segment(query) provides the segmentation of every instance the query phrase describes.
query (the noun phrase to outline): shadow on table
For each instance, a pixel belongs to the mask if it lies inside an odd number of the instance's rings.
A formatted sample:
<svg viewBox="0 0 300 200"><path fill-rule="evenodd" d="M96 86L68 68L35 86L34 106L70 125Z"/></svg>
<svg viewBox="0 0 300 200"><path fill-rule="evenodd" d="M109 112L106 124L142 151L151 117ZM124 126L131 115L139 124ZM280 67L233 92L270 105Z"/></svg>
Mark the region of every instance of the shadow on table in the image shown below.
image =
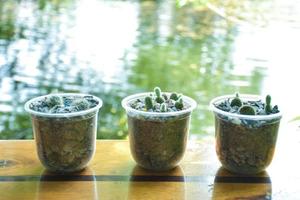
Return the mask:
<svg viewBox="0 0 300 200"><path fill-rule="evenodd" d="M243 200L247 199L256 200L272 200L272 186L271 179L266 171L256 175L240 175L234 174L221 167L217 172L215 176L214 183L212 198L213 200L222 199L238 199Z"/></svg>
<svg viewBox="0 0 300 200"><path fill-rule="evenodd" d="M82 171L75 174L54 174L46 170L41 174L37 192L36 199L40 200L49 199L53 199L54 196L56 200L57 199L91 199L96 200L100 199L98 190L97 185L97 181L92 170L90 168L86 168L86 169ZM76 194L76 196L73 195Z"/></svg>
<svg viewBox="0 0 300 200"><path fill-rule="evenodd" d="M131 174L129 186L127 199L133 200L150 199L161 199L184 200L186 195L185 194L185 182L183 170L178 166L172 170L167 172L151 172L144 169L138 166L135 166Z"/></svg>

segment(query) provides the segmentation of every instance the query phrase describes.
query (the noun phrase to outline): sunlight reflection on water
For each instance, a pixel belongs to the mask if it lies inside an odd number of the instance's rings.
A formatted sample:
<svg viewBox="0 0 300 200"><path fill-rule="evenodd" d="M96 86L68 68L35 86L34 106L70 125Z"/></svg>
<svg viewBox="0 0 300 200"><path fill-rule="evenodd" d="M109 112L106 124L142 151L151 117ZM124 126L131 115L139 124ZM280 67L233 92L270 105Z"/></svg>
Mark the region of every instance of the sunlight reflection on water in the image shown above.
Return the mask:
<svg viewBox="0 0 300 200"><path fill-rule="evenodd" d="M207 4L192 3L181 6L173 1L154 2L150 1L135 1L64 0L55 2L39 1L8 1L0 3L0 128L0 139L11 138L33 138L29 118L23 109L24 102L32 97L49 93L54 91L91 93L100 97L105 101L99 120L98 138L125 138L127 134L126 117L120 105L121 99L129 94L150 90L158 84L165 91L179 91L196 99L199 105L193 116L191 130L191 138L195 139L207 134L213 134L213 117L208 108L208 103L213 97L238 91L243 93L272 94L275 103L279 104L287 121L300 114L300 107L295 107L299 99L298 88L300 82L298 76L300 63L298 56L300 45L299 37L300 33L300 5L291 1L243 2L230 4L219 1L211 1Z"/></svg>

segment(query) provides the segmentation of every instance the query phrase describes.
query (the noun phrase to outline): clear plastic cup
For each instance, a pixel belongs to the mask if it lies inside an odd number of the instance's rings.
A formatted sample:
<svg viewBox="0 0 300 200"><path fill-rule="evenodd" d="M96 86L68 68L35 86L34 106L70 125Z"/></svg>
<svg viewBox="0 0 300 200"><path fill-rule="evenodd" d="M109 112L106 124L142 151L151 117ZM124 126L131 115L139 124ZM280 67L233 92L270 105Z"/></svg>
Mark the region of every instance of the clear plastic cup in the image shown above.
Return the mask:
<svg viewBox="0 0 300 200"><path fill-rule="evenodd" d="M140 111L135 109L130 106L130 103L138 99L143 99L151 93L141 93L133 95L127 97L122 100L122 107L126 110L128 119L128 126L130 147L132 155L137 164L146 169L157 171L165 171L176 167L182 158L185 152L188 134L191 115L192 111L196 108L196 102L192 99L186 96L183 96L183 102L188 105L188 108L184 110L173 112L164 112L164 113ZM164 93L170 96L170 93Z"/></svg>
<svg viewBox="0 0 300 200"><path fill-rule="evenodd" d="M41 162L44 166L47 169L54 172L67 173L79 171L85 168L94 155L97 130L98 112L102 105L102 101L100 98L87 94L65 93L59 94L51 94L34 98L25 103L25 110L32 115L31 116L34 136L36 143L38 156ZM48 98L54 95L62 97L69 96L77 96L81 97L86 96L92 96L98 103L95 107L81 111L69 113L48 113L38 112L31 109L30 106L33 102L44 99L46 97Z"/></svg>
<svg viewBox="0 0 300 200"><path fill-rule="evenodd" d="M265 115L244 115L226 112L218 109L215 105L227 99L236 97L233 95L224 95L226 96L221 96L214 99L210 102L210 107L215 116L215 127L216 149L217 155L224 168L232 172L242 174L255 174L263 171L271 162L274 154L280 121L282 116L281 112L275 114ZM240 99L243 101L253 101L262 100L262 97L255 95L240 95Z"/></svg>

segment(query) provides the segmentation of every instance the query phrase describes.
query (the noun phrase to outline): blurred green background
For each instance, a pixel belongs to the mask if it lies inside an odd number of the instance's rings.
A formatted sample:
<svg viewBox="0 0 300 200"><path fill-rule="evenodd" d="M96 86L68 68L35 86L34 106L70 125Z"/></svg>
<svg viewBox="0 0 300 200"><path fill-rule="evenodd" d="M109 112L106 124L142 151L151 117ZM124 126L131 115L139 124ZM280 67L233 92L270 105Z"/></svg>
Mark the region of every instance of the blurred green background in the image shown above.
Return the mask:
<svg viewBox="0 0 300 200"><path fill-rule="evenodd" d="M122 98L133 93L148 91L159 85L163 91L176 91L192 97L198 102L198 107L193 114L190 138L196 139L205 135L214 134L214 125L213 116L208 109L208 103L215 96L234 93L272 94L274 102L284 111L287 121L299 115L299 91L300 13L300 2L288 0L245 1L195 0L162 0L150 1L126 0L120 1L98 0L10 0L0 2L0 139L28 139L33 137L30 119L23 109L24 103L31 98L53 92L80 92L93 94L103 99L104 105L100 112L99 119L98 138L122 139L127 137L126 115L120 104Z"/></svg>

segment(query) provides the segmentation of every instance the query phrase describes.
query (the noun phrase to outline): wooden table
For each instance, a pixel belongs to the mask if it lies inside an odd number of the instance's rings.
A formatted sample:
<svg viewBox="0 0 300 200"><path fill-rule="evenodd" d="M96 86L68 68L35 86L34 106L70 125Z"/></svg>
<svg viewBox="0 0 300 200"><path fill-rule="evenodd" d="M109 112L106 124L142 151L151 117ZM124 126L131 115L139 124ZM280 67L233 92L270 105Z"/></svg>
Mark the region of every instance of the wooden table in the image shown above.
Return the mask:
<svg viewBox="0 0 300 200"><path fill-rule="evenodd" d="M97 141L97 147L96 154L86 170L80 173L72 175L56 175L47 173L38 160L34 141L30 140L22 141L0 141L0 199L15 199L19 200L28 199L53 199L57 200L78 199L102 199L106 200L133 199L143 200L147 199L162 200L175 199L244 199L300 199L300 166L299 157L300 135L297 131L287 137L282 133L279 139L273 162L266 172L255 176L240 176L232 174L222 169L215 154L213 137L206 137L196 142L190 141L186 154L180 166L169 172L159 173L148 172L138 167L130 156L128 141L112 140L105 140ZM290 138L288 141L282 138Z"/></svg>

